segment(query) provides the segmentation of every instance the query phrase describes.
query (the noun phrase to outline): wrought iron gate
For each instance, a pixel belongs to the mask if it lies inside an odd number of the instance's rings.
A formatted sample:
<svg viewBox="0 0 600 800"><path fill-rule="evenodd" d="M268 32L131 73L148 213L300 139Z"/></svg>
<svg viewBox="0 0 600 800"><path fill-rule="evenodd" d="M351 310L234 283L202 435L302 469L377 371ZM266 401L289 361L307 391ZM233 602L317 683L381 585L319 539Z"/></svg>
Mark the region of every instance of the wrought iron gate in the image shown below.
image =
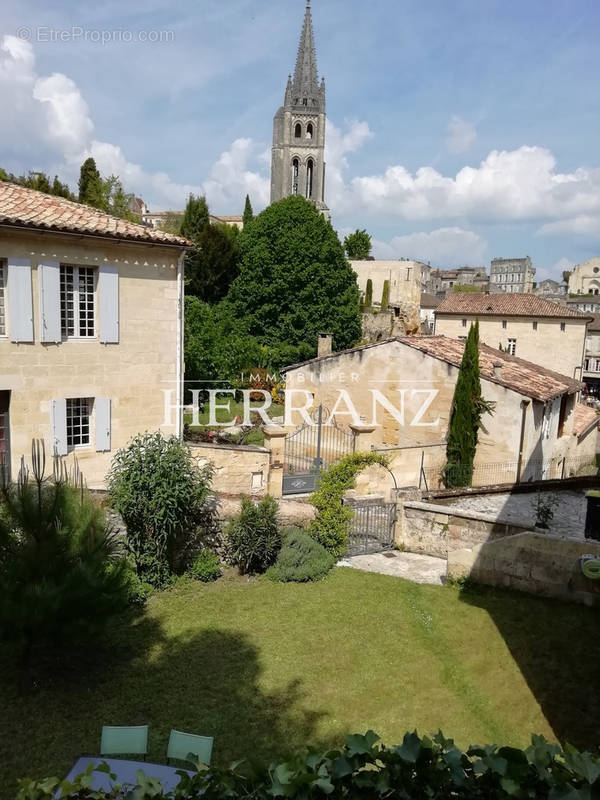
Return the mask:
<svg viewBox="0 0 600 800"><path fill-rule="evenodd" d="M381 552L394 549L394 532L397 515L397 503L367 501L362 503L354 501L350 504L354 513L348 536L348 555L357 555Z"/></svg>
<svg viewBox="0 0 600 800"><path fill-rule="evenodd" d="M307 493L314 491L320 471L327 468L345 456L353 452L355 439L353 434L340 428L333 422L327 424L329 413L320 405L316 410L314 423L306 423L293 433L288 435L285 440L283 486L283 495Z"/></svg>

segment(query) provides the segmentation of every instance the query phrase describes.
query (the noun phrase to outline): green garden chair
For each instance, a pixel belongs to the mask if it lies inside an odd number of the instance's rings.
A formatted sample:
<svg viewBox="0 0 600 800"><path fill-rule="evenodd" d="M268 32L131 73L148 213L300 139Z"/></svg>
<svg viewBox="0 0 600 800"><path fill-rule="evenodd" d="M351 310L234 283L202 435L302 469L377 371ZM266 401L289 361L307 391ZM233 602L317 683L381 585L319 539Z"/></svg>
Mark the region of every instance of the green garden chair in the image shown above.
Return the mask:
<svg viewBox="0 0 600 800"><path fill-rule="evenodd" d="M167 764L171 759L199 761L208 766L210 763L213 744L213 737L201 736L182 732L172 729L170 735L167 752Z"/></svg>
<svg viewBox="0 0 600 800"><path fill-rule="evenodd" d="M103 726L102 731L100 751L100 755L143 755L145 760L147 751L148 729L148 725L141 726Z"/></svg>

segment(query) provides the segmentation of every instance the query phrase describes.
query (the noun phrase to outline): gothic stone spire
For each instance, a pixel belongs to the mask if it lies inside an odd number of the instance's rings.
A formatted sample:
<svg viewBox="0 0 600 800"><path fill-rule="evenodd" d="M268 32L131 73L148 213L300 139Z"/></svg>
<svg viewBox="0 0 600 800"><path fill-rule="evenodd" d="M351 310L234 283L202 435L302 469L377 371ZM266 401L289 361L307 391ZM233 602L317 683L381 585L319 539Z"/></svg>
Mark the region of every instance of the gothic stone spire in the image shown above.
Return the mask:
<svg viewBox="0 0 600 800"><path fill-rule="evenodd" d="M307 0L305 15L298 51L292 86L293 104L297 106L307 106L311 108L319 108L324 101L324 97L319 87L315 46L311 12L310 0Z"/></svg>

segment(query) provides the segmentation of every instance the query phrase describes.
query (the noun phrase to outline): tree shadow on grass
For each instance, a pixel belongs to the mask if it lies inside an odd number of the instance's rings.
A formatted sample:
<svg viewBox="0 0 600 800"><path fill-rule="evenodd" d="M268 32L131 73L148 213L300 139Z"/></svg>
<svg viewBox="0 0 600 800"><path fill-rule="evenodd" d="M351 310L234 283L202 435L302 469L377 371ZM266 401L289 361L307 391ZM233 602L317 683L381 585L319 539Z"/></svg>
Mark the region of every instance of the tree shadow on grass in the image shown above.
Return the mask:
<svg viewBox="0 0 600 800"><path fill-rule="evenodd" d="M582 749L597 751L600 739L600 617L598 610L564 602L531 596L520 592L482 587L466 587L461 592L461 599L465 602L486 610L494 622L560 743L569 742Z"/></svg>
<svg viewBox="0 0 600 800"><path fill-rule="evenodd" d="M261 685L262 669L259 651L245 633L210 628L175 637L166 637L157 622L145 615L113 628L105 640L86 652L71 652L68 659L50 660L50 672L43 663L38 664L37 687L28 695L20 698L16 690L17 682L5 652L0 660L0 707L4 708L0 728L0 797L14 797L18 777L64 776L79 754L98 754L101 725L150 725L148 761L165 762L167 744L171 728L214 737L213 762L222 765L250 755L270 759L305 748L308 743L328 747L330 743L316 739L316 726L325 713L303 707L303 691L299 679L267 692Z"/></svg>

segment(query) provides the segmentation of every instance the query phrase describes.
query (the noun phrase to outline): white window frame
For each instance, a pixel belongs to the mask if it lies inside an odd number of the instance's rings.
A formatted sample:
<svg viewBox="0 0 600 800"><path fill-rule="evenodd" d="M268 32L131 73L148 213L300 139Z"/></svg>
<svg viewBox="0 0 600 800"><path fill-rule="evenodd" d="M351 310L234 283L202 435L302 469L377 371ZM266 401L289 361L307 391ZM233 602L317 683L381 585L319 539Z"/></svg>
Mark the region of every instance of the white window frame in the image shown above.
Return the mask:
<svg viewBox="0 0 600 800"><path fill-rule="evenodd" d="M60 263L60 298L61 334L63 340L75 339L88 340L97 338L97 303L96 294L98 275L97 266ZM92 298L93 328L91 333L81 333L80 315L81 311L81 287L80 270L86 270L86 275L91 273L92 279ZM68 303L68 297L63 297L64 289L64 280L65 270L72 270L73 333L69 333L69 326L65 308L63 311L63 302Z"/></svg>
<svg viewBox="0 0 600 800"><path fill-rule="evenodd" d="M509 338L508 341L507 350L508 354L513 356L516 355L516 348L517 340L514 338Z"/></svg>
<svg viewBox="0 0 600 800"><path fill-rule="evenodd" d="M8 337L8 314L7 291L8 265L6 259L0 259L0 338L4 338Z"/></svg>
<svg viewBox="0 0 600 800"><path fill-rule="evenodd" d="M92 422L93 398L66 398L66 417L67 447L68 451L91 448L92 442ZM72 411L79 410L79 415L77 418ZM79 419L77 423L73 423L73 419ZM87 433L83 433L85 428L87 428ZM79 442L74 440L79 438Z"/></svg>

